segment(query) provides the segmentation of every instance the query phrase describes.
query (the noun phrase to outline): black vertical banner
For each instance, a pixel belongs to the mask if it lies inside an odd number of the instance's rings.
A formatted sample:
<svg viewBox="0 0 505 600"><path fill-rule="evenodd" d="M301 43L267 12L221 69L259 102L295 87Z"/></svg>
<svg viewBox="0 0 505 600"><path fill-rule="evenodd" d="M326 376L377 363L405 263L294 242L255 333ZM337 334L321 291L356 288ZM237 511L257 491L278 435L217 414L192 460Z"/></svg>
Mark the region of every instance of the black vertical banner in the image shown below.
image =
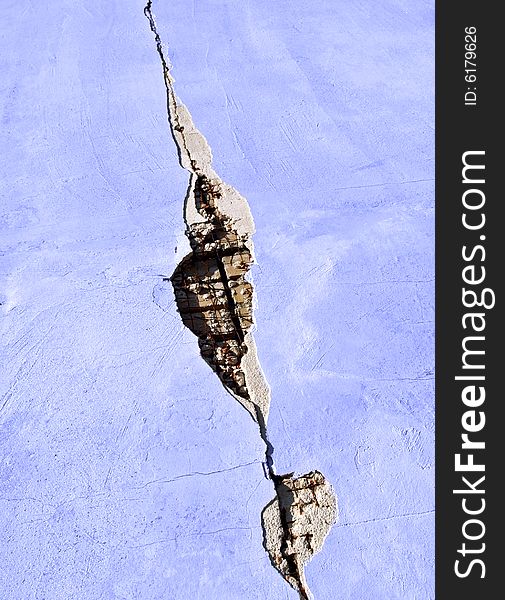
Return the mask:
<svg viewBox="0 0 505 600"><path fill-rule="evenodd" d="M499 386L500 369L505 374L505 354L500 344L503 334L501 280L505 271L499 260L504 256L505 231L500 218L505 199L498 189L498 182L505 172L498 164L505 155L498 145L499 131L503 131L503 118L498 107L503 67L497 58L502 55L498 3L464 1L438 2L436 9L436 396L436 454L437 458L436 523L436 599L441 600L484 600L502 595L499 574L505 572L496 521L491 518L505 503L497 488L504 468L498 467L503 451L497 440L501 419L499 409L505 400Z"/></svg>

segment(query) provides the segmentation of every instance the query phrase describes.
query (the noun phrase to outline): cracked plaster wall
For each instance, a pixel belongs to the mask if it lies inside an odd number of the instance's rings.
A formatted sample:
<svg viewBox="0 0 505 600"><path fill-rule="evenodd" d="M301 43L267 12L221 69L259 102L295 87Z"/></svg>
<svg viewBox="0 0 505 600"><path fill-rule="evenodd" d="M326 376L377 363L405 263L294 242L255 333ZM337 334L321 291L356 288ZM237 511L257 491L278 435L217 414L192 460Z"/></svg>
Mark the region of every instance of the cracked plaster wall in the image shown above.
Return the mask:
<svg viewBox="0 0 505 600"><path fill-rule="evenodd" d="M271 567L261 545L260 512L272 497L261 467L264 449L255 427L200 358L191 333L184 329L159 276L171 274L182 255L183 224L180 205L188 181L179 167L166 122L163 84L140 2L30 2L5 4L2 28L2 102L7 158L2 165L2 364L0 510L2 596L14 600L42 598L293 598L293 594ZM321 469L338 490L341 518L306 572L316 599L422 600L433 597L433 472L432 57L433 17L431 3L399 1L360 4L322 1L316 3L214 2L161 2L156 15L176 69L177 89L214 151L216 171L247 197L256 221L257 346L273 396L269 425L279 471Z"/></svg>

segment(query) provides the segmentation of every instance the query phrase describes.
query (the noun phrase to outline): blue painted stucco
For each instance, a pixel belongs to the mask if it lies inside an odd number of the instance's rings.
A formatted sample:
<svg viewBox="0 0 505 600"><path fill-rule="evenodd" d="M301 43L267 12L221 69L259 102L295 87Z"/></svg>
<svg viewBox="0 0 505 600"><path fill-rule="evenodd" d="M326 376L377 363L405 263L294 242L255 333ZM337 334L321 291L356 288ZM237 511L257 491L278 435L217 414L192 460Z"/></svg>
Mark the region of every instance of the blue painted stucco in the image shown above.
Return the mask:
<svg viewBox="0 0 505 600"><path fill-rule="evenodd" d="M225 391L199 355L195 337L182 325L163 275L172 274L183 235L182 205L188 176L179 166L168 126L162 72L141 1L58 0L2 2L0 74L2 82L1 240L2 362L0 416L0 597L10 600L288 599L296 596L270 565L261 543L260 512L274 494L262 471L264 448L252 419ZM173 67L176 90L213 149L215 171L247 198L256 223L254 279L259 360L273 391L269 427L278 472L321 470L337 490L341 518L305 572L316 600L430 600L433 592L433 277L433 5L412 0L283 2L213 0L159 0L152 6Z"/></svg>

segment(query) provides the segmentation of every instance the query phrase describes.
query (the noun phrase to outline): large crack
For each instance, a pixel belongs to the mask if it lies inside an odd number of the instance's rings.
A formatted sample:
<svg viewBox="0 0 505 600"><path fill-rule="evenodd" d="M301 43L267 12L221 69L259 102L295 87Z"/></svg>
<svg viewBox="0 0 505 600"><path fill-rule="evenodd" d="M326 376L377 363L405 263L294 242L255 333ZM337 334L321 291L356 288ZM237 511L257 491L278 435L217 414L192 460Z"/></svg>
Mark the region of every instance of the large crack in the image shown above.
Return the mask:
<svg viewBox="0 0 505 600"><path fill-rule="evenodd" d="M244 278L251 263L251 254L245 238L234 231L229 219L220 213L217 206L221 193L218 185L199 175L196 180L193 191L196 209L205 218L205 222L188 225L187 232L193 252L181 261L171 278L175 293L178 309L184 323L198 338L202 356L218 375L225 386L234 395L250 401L244 373L241 367L242 360L247 351L245 337L252 324L252 285Z"/></svg>
<svg viewBox="0 0 505 600"><path fill-rule="evenodd" d="M262 523L264 534L264 544L273 565L299 594L301 599L307 600L311 597L305 578L304 567L311 557L320 550L328 533L336 518L336 505L334 492L331 486L319 471L314 471L294 479L293 474L273 476L276 498L262 511Z"/></svg>
<svg viewBox="0 0 505 600"><path fill-rule="evenodd" d="M191 251L179 264L170 278L182 322L196 335L202 357L218 376L226 390L247 410L258 425L261 438L265 444L265 476L273 482L275 496L261 514L265 548L273 565L290 585L297 591L301 600L309 600L311 596L305 579L304 566L321 547L337 515L336 497L331 486L320 472L316 470L296 478L293 473L284 475L276 474L273 459L274 449L268 438L267 424L270 401L270 390L261 370L252 333L253 321L253 287L247 276L254 259L252 239L254 224L247 201L232 187L224 183L212 168L212 152L204 137L194 125L190 113L176 96L169 63L165 55L152 10L152 0L143 9L155 38L157 51L161 61L166 90L168 119L181 166L189 172L190 178L184 205L184 218Z"/></svg>

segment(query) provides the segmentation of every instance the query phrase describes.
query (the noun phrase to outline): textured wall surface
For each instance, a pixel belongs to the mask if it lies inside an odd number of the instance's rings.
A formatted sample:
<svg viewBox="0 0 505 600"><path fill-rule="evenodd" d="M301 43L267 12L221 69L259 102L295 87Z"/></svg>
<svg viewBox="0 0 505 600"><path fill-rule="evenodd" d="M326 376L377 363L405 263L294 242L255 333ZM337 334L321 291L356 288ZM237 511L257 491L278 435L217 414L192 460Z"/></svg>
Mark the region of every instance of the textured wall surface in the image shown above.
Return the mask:
<svg viewBox="0 0 505 600"><path fill-rule="evenodd" d="M35 2L3 0L0 30L2 153L0 190L2 342L0 395L0 597L9 600L210 600L277 600L297 597L270 565L262 544L260 513L273 492L263 473L264 448L252 419L225 391L199 355L196 339L181 323L170 286L163 282L184 254L182 208L187 182L169 132L162 70L141 0L60 0ZM393 0L372 1L156 0L152 7L173 68L176 90L213 149L215 170L247 198L256 223L254 280L258 355L272 390L269 431L278 472L321 470L336 488L341 518L305 572L316 600L431 600L433 596L433 9L431 1Z"/></svg>

